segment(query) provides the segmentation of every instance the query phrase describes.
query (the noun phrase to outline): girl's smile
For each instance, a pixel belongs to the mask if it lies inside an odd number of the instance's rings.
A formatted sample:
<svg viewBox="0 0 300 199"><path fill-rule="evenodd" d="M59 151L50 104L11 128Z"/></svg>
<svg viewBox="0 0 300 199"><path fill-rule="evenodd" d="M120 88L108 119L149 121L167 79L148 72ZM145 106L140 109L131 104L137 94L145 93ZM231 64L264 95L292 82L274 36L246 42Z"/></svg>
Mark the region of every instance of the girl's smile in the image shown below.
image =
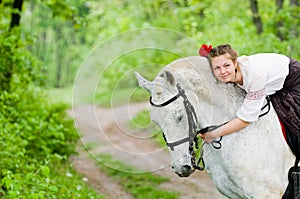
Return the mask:
<svg viewBox="0 0 300 199"><path fill-rule="evenodd" d="M215 57L211 60L212 68L214 74L217 79L224 83L233 82L241 83L241 76L239 72L239 69L236 61L235 64L230 58L230 56L227 52L226 54Z"/></svg>

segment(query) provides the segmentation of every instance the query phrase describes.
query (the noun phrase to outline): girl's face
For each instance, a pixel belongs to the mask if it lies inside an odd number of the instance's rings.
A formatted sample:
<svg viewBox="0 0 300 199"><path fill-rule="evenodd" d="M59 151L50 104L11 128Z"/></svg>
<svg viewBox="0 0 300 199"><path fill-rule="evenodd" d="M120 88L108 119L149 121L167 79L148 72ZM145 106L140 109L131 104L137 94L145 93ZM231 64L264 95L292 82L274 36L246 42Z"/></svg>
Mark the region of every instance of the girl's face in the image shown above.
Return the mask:
<svg viewBox="0 0 300 199"><path fill-rule="evenodd" d="M230 58L230 56L227 52L226 54L215 57L211 59L212 69L214 74L217 79L224 83L231 82L235 82L236 80L236 74L235 70L237 67L237 65L236 61L235 64Z"/></svg>

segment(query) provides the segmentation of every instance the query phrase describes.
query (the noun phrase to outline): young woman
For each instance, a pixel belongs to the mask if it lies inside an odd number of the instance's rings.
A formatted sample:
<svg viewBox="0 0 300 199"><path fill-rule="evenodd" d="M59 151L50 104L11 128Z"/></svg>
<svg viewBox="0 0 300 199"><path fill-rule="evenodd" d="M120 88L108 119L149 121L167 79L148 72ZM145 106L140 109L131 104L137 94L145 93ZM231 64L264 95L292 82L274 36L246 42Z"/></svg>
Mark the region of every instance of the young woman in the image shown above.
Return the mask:
<svg viewBox="0 0 300 199"><path fill-rule="evenodd" d="M199 51L200 55L207 57L212 68L213 73L218 80L224 83L232 82L236 84L247 92L246 96L242 105L236 114L236 118L230 121L226 124L213 131L201 135L202 139L208 143L219 137L233 133L245 127L251 122L258 120L262 107L267 96L269 96L273 106L279 118L284 125L286 132L286 138L289 145L296 157L300 157L300 62L292 59L284 55L272 53L263 53L239 57L236 51L229 44L225 44L212 48L203 44Z"/></svg>

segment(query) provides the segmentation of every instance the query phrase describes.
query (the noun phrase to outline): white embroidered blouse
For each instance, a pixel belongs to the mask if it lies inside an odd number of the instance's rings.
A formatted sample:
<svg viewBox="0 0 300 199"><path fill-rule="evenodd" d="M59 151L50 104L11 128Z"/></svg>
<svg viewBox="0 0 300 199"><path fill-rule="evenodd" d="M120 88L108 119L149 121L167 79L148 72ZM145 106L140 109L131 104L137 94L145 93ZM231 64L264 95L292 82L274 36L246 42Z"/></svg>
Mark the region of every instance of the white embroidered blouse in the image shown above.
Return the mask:
<svg viewBox="0 0 300 199"><path fill-rule="evenodd" d="M243 121L252 122L257 120L261 112L261 109L264 103L265 99L267 95L271 95L282 88L285 80L289 72L289 66L290 60L287 56L279 54L271 53L263 53L247 56L242 56L238 58L238 63L240 67L242 73L243 79L243 85L236 84L247 92L246 96L242 105L237 113L237 117L243 120Z"/></svg>

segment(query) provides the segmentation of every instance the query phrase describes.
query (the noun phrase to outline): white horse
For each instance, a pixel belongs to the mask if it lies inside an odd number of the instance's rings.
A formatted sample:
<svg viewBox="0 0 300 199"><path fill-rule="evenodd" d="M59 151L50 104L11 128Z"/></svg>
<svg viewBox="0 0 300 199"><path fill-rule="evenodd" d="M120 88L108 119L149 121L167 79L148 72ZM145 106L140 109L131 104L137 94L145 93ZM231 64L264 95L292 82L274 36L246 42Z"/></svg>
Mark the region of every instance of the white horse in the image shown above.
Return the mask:
<svg viewBox="0 0 300 199"><path fill-rule="evenodd" d="M188 120L198 118L198 127L203 128L212 125L218 125L235 118L237 110L243 101L245 94L239 87L233 84L224 84L217 81L213 75L209 65L207 59L199 56L194 56L176 60L163 68L153 82L147 80L137 73L136 76L140 86L150 92L151 96L151 108L150 117L163 131L168 145L171 156L171 167L177 175L186 177L195 171L195 163L193 163L193 156L189 149L191 142L187 137L191 136L190 123ZM238 132L223 137L220 149L215 149L212 144L204 144L203 149L204 153L203 156L207 171L220 193L229 198L245 198L264 199L268 198L272 199L281 198L288 184L288 170L293 165L294 157L284 139L277 116L272 107L268 114L267 114ZM195 110L196 116L192 114L188 114L184 103L185 97L181 95L175 97L179 92L180 88L184 89L186 97Z"/></svg>

